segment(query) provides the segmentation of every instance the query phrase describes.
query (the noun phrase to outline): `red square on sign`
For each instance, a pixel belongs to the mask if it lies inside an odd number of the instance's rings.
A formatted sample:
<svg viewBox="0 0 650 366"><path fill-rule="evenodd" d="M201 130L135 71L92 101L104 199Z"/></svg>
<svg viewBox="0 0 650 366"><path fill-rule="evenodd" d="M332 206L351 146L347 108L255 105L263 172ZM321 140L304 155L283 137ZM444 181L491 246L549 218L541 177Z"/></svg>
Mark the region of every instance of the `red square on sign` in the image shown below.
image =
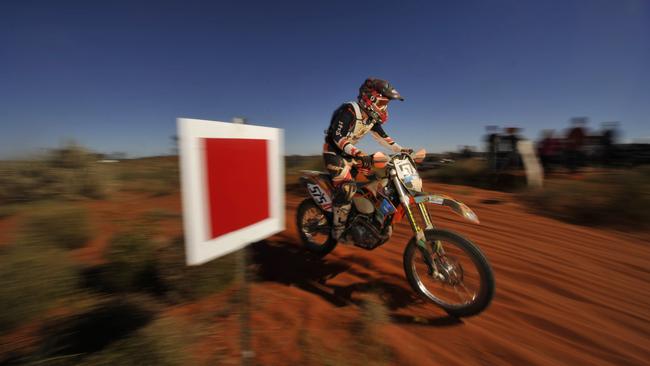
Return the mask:
<svg viewBox="0 0 650 366"><path fill-rule="evenodd" d="M253 139L204 138L207 184L208 189L210 240L233 231L247 227L270 217L269 208L269 188L267 140Z"/></svg>

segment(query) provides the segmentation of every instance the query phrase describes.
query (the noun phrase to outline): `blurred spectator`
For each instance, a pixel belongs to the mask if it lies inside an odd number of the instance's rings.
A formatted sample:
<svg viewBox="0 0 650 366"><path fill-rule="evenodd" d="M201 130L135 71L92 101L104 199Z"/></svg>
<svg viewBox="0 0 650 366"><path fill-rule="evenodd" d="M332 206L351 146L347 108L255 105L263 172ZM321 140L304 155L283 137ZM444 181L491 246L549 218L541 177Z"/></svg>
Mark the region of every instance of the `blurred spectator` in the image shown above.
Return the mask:
<svg viewBox="0 0 650 366"><path fill-rule="evenodd" d="M486 127L486 135L485 139L488 164L490 171L495 172L497 169L497 163L499 140L500 139L497 126L492 125Z"/></svg>
<svg viewBox="0 0 650 366"><path fill-rule="evenodd" d="M605 166L611 165L614 159L615 155L615 144L617 143L618 133L617 129L618 125L618 122L610 122L606 123L603 123L602 134L601 132L600 143L601 163Z"/></svg>
<svg viewBox="0 0 650 366"><path fill-rule="evenodd" d="M500 138L499 151L502 152L503 161L501 169L508 169L517 168L521 167L521 161L517 147L517 143L521 138L518 134L520 128L510 127L505 129L506 134Z"/></svg>
<svg viewBox="0 0 650 366"><path fill-rule="evenodd" d="M582 117L578 118L572 118L571 122L573 126L569 131L566 138L565 147L566 161L567 167L572 173L576 173L579 167L584 166L583 152L582 150L584 145L586 133L585 128L587 121L587 117Z"/></svg>
<svg viewBox="0 0 650 366"><path fill-rule="evenodd" d="M542 137L538 144L537 148L541 163L544 169L545 174L550 173L552 169L552 164L556 162L558 154L560 150L560 143L557 138L555 138L555 130L543 130L542 133Z"/></svg>
<svg viewBox="0 0 650 366"><path fill-rule="evenodd" d="M474 155L474 149L473 147L468 145L464 145L461 149L461 157L465 159L472 158Z"/></svg>

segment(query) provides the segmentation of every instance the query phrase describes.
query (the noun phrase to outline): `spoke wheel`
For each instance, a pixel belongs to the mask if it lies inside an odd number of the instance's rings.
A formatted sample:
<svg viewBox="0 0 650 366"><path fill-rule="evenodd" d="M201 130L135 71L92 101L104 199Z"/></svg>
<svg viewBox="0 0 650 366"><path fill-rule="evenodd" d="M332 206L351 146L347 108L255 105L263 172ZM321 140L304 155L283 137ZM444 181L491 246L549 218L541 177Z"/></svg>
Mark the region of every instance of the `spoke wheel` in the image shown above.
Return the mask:
<svg viewBox="0 0 650 366"><path fill-rule="evenodd" d="M418 294L440 306L450 314L457 316L469 316L477 314L484 310L490 303L494 292L494 276L488 261L478 248L468 240L459 235L449 231L441 230L428 230L425 234L427 241L428 251L424 250L418 246L414 238L410 241L404 253L404 266L405 272L411 286ZM436 253L432 252L437 246L436 241L440 244L443 250Z"/></svg>
<svg viewBox="0 0 650 366"><path fill-rule="evenodd" d="M317 205L312 199L308 198L301 202L297 211L297 229L302 242L306 249L317 255L324 256L333 250L337 243L331 236L331 221L330 216Z"/></svg>

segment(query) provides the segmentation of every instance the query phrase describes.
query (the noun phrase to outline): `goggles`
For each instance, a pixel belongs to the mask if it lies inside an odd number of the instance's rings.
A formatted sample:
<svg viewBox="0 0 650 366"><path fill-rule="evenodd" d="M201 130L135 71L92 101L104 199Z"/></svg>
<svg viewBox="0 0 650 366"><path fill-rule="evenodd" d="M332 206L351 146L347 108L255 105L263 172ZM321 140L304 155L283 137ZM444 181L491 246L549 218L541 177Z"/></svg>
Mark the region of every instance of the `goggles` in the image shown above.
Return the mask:
<svg viewBox="0 0 650 366"><path fill-rule="evenodd" d="M377 96L375 103L376 106L381 108L387 106L390 100L389 99L382 96L378 97Z"/></svg>

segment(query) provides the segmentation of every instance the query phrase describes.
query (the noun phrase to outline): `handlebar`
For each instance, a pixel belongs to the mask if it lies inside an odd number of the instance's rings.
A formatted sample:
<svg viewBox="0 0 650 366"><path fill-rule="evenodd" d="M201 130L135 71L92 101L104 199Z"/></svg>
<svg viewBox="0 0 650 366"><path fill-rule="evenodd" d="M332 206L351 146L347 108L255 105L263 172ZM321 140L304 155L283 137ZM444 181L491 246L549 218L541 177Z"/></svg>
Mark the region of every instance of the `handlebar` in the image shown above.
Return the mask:
<svg viewBox="0 0 650 366"><path fill-rule="evenodd" d="M423 149L421 149L416 152L409 153L402 151L396 153L388 156L381 152L376 152L372 154L373 160L372 166L381 169L385 167L391 160L397 156L408 156L417 164L421 163L426 155L426 151ZM358 167L362 167L362 160L353 158L352 160L354 164Z"/></svg>

